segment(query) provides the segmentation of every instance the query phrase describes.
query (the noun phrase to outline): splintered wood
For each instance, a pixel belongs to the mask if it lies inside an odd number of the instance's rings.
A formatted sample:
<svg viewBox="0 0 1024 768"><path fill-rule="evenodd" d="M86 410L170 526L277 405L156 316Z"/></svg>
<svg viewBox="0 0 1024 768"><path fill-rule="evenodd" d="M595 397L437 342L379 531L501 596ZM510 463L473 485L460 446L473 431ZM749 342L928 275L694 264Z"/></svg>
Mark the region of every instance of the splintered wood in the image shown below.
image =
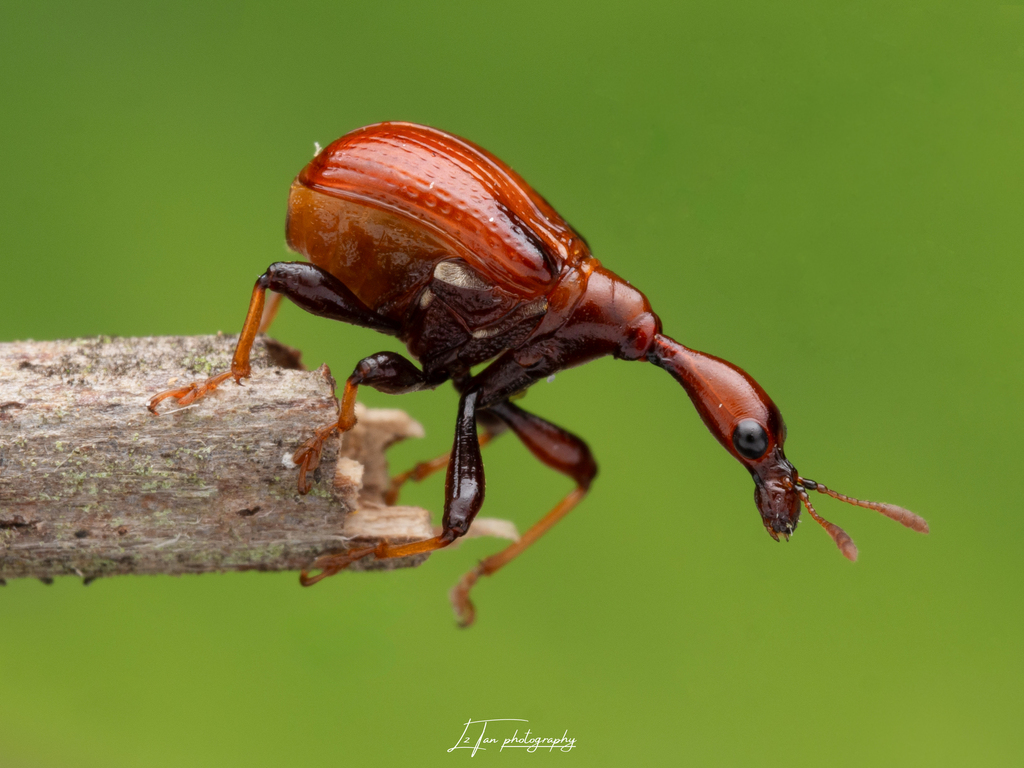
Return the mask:
<svg viewBox="0 0 1024 768"><path fill-rule="evenodd" d="M326 365L314 372L301 371L297 353L271 340L258 339L253 351L253 375L239 388L231 379L206 398L184 409L165 401L160 417L149 414L145 405L153 393L228 369L236 337L105 338L0 344L0 578L75 575L88 579L119 574L176 574L239 570L298 570L310 567L317 556L384 539L398 543L431 537L430 513L414 507L385 507L382 497L389 478L384 449L399 439L422 436L421 426L399 410L358 410L359 424L343 438L328 440L312 491L305 496L297 494L295 471L288 468L290 454L318 427L337 417L334 382ZM394 568L422 563L423 555L378 563L369 557L352 568Z"/></svg>

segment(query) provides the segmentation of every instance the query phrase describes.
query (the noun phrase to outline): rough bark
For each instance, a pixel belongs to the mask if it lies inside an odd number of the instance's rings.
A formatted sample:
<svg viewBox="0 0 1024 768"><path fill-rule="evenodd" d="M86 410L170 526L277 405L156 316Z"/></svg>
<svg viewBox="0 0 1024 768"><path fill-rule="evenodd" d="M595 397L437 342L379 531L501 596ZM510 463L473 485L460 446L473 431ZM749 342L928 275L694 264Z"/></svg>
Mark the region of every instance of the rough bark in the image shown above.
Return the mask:
<svg viewBox="0 0 1024 768"><path fill-rule="evenodd" d="M430 513L418 508L384 506L382 495L389 477L383 450L399 439L422 435L422 427L401 411L359 409L357 426L343 438L328 440L314 489L306 496L297 494L295 471L287 466L290 455L313 430L337 417L334 382L326 365L313 372L299 370L298 354L271 340L258 339L253 353L253 375L241 388L230 381L196 404L183 408L165 401L160 417L148 413L145 403L153 393L228 369L236 337L106 338L0 344L0 579L76 574L87 579L118 574L175 574L235 570L296 570L310 567L317 556L383 538L398 542L431 537ZM354 568L389 568L419 564L425 555L378 563L369 558Z"/></svg>

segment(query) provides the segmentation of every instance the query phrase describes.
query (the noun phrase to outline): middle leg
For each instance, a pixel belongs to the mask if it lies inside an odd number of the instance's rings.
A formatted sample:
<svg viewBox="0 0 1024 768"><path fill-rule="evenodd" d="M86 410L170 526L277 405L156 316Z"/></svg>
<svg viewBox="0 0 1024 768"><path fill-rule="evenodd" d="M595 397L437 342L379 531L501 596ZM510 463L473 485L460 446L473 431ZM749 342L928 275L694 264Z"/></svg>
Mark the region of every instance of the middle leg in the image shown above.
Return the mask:
<svg viewBox="0 0 1024 768"><path fill-rule="evenodd" d="M447 452L430 460L418 463L411 469L392 477L384 496L385 504L394 505L397 501L402 488L408 481L419 482L446 468L450 459L451 453ZM481 449L505 432L507 428L503 422L488 411L478 411L477 415L478 425L484 429L479 436L479 445Z"/></svg>
<svg viewBox="0 0 1024 768"><path fill-rule="evenodd" d="M435 387L445 379L438 378L431 379L406 358L396 353L381 352L361 360L346 381L340 406L338 420L315 430L314 435L295 451L291 460L298 466L298 491L303 494L308 493L311 487L306 475L318 468L324 443L336 430L343 433L351 429L356 423L355 412L356 397L359 386L364 384L387 394L403 394Z"/></svg>
<svg viewBox="0 0 1024 768"><path fill-rule="evenodd" d="M476 405L479 392L472 390L461 395L454 442L447 473L445 505L442 533L426 540L399 545L393 545L385 541L373 546L352 549L343 553L319 557L313 565L322 571L311 578L304 571L300 576L300 584L309 586L342 570L352 563L370 554L381 560L428 552L444 547L467 532L484 499L484 475L476 424Z"/></svg>

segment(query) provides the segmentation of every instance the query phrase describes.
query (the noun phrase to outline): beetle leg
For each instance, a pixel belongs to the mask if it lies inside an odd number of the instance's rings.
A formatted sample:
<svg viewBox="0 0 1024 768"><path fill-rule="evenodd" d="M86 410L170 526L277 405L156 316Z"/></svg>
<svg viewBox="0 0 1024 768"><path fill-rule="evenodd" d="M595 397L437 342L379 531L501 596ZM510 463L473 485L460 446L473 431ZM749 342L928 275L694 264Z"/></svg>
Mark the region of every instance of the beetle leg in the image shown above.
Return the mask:
<svg viewBox="0 0 1024 768"><path fill-rule="evenodd" d="M277 314L283 297L281 293L272 292L270 298L267 300L262 319L259 326L258 333L263 334L267 333Z"/></svg>
<svg viewBox="0 0 1024 768"><path fill-rule="evenodd" d="M230 370L211 377L200 383L191 383L185 387L161 392L151 398L147 407L156 416L156 406L167 398L177 398L179 406L184 407L201 398L215 389L224 381L231 377L235 378L236 383L250 375L250 356L252 345L256 336L263 310L266 287L266 273L256 281L243 327L237 343Z"/></svg>
<svg viewBox="0 0 1024 768"><path fill-rule="evenodd" d="M389 486L384 495L385 504L394 505L397 501L403 485L409 481L419 482L447 467L451 453L447 452L431 460L416 464L413 468L390 478ZM506 428L503 422L492 417L488 420L489 413L481 410L478 414L478 422L484 427L484 431L479 435L479 444L481 449L487 445L504 432Z"/></svg>
<svg viewBox="0 0 1024 768"><path fill-rule="evenodd" d="M499 552L484 559L473 569L464 575L451 591L450 597L460 625L465 626L471 625L475 617L475 610L468 594L480 576L493 574L524 551L578 504L584 498L597 472L597 466L586 443L576 436L506 401L490 407L489 412L495 414L511 428L529 450L542 462L553 469L572 478L578 485L516 542Z"/></svg>
<svg viewBox="0 0 1024 768"><path fill-rule="evenodd" d="M179 405L185 406L208 394L229 377L233 377L238 382L251 374L250 357L253 343L259 331L263 314L266 290L270 290L288 297L297 305L313 314L392 334L396 332L397 326L394 322L370 310L340 281L327 271L307 262L279 262L271 265L256 281L243 328L237 343L230 371L218 374L201 383L192 383L185 387L161 392L150 399L148 409L156 415L156 406L165 399L177 397ZM272 299L271 312L275 305Z"/></svg>
<svg viewBox="0 0 1024 768"><path fill-rule="evenodd" d="M484 475L476 424L477 389L462 394L454 441L446 479L446 495L442 534L426 540L399 545L393 545L385 541L371 547L355 548L343 553L318 557L313 566L322 572L312 577L303 572L299 581L306 587L337 573L362 557L373 555L378 559L387 559L428 552L442 548L466 533L484 500Z"/></svg>
<svg viewBox="0 0 1024 768"><path fill-rule="evenodd" d="M368 307L341 281L325 269L306 262L278 262L270 266L258 282L263 282L265 288L285 296L301 308L317 316L337 320L392 335L397 333L399 326L396 322L378 314Z"/></svg>
<svg viewBox="0 0 1024 768"><path fill-rule="evenodd" d="M366 385L388 394L403 394L437 386L443 379L431 379L407 359L395 353L381 352L363 359L356 366L351 376L347 379L341 401L338 419L334 422L318 429L293 455L292 460L299 467L298 480L299 493L307 493L311 487L306 475L314 470L319 464L324 441L336 431L343 433L351 429L356 424L355 409L356 397L359 385Z"/></svg>

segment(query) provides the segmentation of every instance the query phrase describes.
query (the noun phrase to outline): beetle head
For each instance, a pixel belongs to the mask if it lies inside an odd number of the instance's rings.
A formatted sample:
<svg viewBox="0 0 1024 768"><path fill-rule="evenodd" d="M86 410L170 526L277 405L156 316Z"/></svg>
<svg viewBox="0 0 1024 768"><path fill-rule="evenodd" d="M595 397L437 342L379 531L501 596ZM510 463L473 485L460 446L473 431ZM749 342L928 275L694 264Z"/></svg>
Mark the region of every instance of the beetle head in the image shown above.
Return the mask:
<svg viewBox="0 0 1024 768"><path fill-rule="evenodd" d="M788 539L797 527L800 515L800 499L795 490L796 470L785 458L780 444L752 466L747 464L755 483L754 499L768 534L777 541L782 537Z"/></svg>
<svg viewBox="0 0 1024 768"><path fill-rule="evenodd" d="M844 555L851 560L857 560L857 550L852 540L842 529L819 516L810 501L807 490L816 490L848 503L876 510L919 532L928 532L927 523L917 515L895 505L857 500L832 491L825 486L803 478L786 458L783 450L786 428L780 412L767 394L753 378L740 368L716 357L692 350L659 333L647 353L648 359L666 370L683 385L705 424L716 438L751 474L755 483L754 499L767 531L777 542L781 536L788 539L798 524L802 503L814 520L824 527Z"/></svg>

